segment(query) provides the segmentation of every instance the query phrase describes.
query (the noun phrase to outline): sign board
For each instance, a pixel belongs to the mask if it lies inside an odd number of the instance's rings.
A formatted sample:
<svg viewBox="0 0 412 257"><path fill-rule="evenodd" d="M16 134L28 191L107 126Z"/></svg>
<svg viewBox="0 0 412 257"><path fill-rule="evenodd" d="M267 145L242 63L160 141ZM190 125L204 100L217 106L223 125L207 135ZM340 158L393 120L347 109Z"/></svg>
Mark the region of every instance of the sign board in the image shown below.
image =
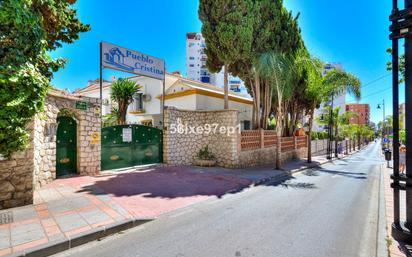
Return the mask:
<svg viewBox="0 0 412 257"><path fill-rule="evenodd" d="M97 144L100 139L100 134L97 132L93 132L90 136L91 140L91 144Z"/></svg>
<svg viewBox="0 0 412 257"><path fill-rule="evenodd" d="M384 143L388 143L389 141L389 139L385 137L383 140Z"/></svg>
<svg viewBox="0 0 412 257"><path fill-rule="evenodd" d="M86 110L87 108L87 102L80 101L76 101L75 106L76 109L82 110Z"/></svg>
<svg viewBox="0 0 412 257"><path fill-rule="evenodd" d="M123 128L122 133L122 141L125 142L132 142L132 128Z"/></svg>
<svg viewBox="0 0 412 257"><path fill-rule="evenodd" d="M165 65L164 60L153 57L145 54L125 48L106 42L102 42L102 65L109 68L144 76L162 80L164 79L165 71Z"/></svg>

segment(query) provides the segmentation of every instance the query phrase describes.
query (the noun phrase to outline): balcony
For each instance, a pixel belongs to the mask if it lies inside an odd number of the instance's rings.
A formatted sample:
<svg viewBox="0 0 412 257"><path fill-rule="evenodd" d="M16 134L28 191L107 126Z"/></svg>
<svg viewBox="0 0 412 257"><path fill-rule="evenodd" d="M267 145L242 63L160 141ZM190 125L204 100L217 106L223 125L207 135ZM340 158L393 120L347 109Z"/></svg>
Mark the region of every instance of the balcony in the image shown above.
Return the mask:
<svg viewBox="0 0 412 257"><path fill-rule="evenodd" d="M135 114L133 115L144 114L146 112L145 109L136 109L128 112L130 113L128 114Z"/></svg>

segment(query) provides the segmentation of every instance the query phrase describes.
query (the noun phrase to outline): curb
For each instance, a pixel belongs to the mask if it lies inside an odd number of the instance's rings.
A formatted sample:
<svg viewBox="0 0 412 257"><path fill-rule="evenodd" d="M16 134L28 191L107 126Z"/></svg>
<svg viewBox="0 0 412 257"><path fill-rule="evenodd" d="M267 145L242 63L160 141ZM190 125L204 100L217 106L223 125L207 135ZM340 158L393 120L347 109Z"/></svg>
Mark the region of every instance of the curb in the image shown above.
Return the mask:
<svg viewBox="0 0 412 257"><path fill-rule="evenodd" d="M55 240L42 245L25 250L21 252L13 253L5 256L12 257L18 257L22 256L27 257L41 257L53 255L87 243L135 227L154 220L155 219L128 219L92 229L88 231L80 233L72 237L64 238ZM238 188L232 189L223 194L231 193L235 193L245 188L258 186L268 182L278 182L285 178L288 178L292 175L301 171L314 168L337 159L336 158L330 160L322 161L316 164L313 164L303 167L286 171L282 174L277 175L257 180L246 186L239 186ZM360 151L361 150L356 150L348 155L344 156L339 159L344 159Z"/></svg>
<svg viewBox="0 0 412 257"><path fill-rule="evenodd" d="M236 193L244 189L249 187L253 187L261 185L265 183L272 182L278 182L286 178L290 178L293 174L298 173L305 170L318 167L324 164L333 162L335 160L345 159L361 151L366 147L369 145L365 145L367 146L362 146L361 149L357 149L346 155L340 158L333 157L333 158L329 160L320 161L320 162L315 164L311 163L307 166L294 169L286 171L282 174L277 175L264 178L254 181L250 184L246 186L240 186L234 189L232 189L224 193L224 194L231 193Z"/></svg>
<svg viewBox="0 0 412 257"><path fill-rule="evenodd" d="M19 256L38 257L49 256L64 251L68 250L72 248L111 235L143 224L151 221L154 219L126 219L125 221L121 221L111 224L104 226L98 227L82 233L80 233L72 237L64 238L52 241L42 245L25 250L21 252L14 253L6 256L21 257Z"/></svg>

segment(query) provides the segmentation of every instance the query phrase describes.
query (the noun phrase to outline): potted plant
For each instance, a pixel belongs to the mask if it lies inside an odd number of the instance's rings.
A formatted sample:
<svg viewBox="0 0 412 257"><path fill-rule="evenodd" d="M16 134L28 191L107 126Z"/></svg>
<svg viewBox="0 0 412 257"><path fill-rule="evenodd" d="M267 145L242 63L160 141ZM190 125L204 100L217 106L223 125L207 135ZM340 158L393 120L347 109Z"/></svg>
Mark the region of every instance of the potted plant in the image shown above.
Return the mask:
<svg viewBox="0 0 412 257"><path fill-rule="evenodd" d="M195 159L195 165L203 167L211 167L216 165L216 160L214 156L209 152L208 146L207 144L204 148L200 149L200 150L196 158Z"/></svg>

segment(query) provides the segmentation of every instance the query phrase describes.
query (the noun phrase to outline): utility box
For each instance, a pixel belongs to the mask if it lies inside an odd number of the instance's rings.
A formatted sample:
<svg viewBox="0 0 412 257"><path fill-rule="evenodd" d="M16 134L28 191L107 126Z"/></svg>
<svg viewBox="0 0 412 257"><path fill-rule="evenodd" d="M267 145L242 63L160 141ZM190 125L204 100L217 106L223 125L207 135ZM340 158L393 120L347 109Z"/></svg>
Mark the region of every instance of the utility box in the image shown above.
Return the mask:
<svg viewBox="0 0 412 257"><path fill-rule="evenodd" d="M384 151L385 156L385 160L387 161L391 161L391 156L392 158L391 154L392 154L390 150L389 149L385 149L385 153Z"/></svg>

